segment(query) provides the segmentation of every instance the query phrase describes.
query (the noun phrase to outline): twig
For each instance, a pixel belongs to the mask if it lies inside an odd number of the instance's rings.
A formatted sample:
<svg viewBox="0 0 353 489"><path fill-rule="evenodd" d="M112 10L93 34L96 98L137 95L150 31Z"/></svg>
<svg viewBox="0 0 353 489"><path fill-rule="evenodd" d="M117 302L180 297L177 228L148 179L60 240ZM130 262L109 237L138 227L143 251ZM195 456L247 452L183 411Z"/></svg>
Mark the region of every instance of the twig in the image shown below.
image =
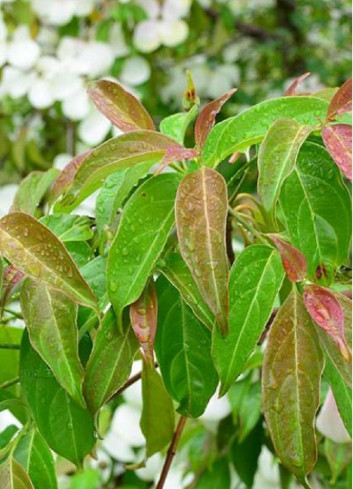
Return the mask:
<svg viewBox="0 0 353 489"><path fill-rule="evenodd" d="M183 416L181 416L178 422L178 424L172 440L169 448L167 454L165 461L159 481L157 485L156 489L163 489L170 467L176 452L178 443L185 425L187 418Z"/></svg>
<svg viewBox="0 0 353 489"><path fill-rule="evenodd" d="M117 391L113 394L109 400L111 400L122 393L129 387L141 379L142 373L142 371L141 371L129 378L125 384ZM154 366L157 368L158 367L158 363L156 362L154 362Z"/></svg>

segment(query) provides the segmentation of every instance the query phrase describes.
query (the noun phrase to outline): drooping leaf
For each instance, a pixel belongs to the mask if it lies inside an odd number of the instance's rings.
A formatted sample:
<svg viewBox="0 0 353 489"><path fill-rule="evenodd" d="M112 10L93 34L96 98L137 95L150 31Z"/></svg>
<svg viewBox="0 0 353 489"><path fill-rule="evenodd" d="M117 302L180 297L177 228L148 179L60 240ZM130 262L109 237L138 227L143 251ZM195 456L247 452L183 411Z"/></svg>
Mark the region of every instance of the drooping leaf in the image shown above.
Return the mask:
<svg viewBox="0 0 353 489"><path fill-rule="evenodd" d="M173 403L163 384L162 379L155 369L154 365L150 365L144 362L142 373L142 393L143 405L140 423L141 428L146 440L146 456L147 458L162 450L170 443L174 433L175 418L174 413Z"/></svg>
<svg viewBox="0 0 353 489"><path fill-rule="evenodd" d="M35 489L31 481L29 476L20 464L16 460L10 457L0 465L0 487L7 489Z"/></svg>
<svg viewBox="0 0 353 489"><path fill-rule="evenodd" d="M77 306L65 295L59 291L48 287L44 283L26 279L21 288L21 307L31 343L33 347L51 369L58 381L62 386L78 404L85 406L82 391L83 376L84 372L78 354L78 332L76 323L77 313Z"/></svg>
<svg viewBox="0 0 353 489"><path fill-rule="evenodd" d="M109 293L115 312L119 320L124 307L137 300L141 294L150 275L163 249L174 222L174 202L179 180L179 175L170 173L151 178L139 187L125 206L117 233L111 246L108 257L108 272L107 276Z"/></svg>
<svg viewBox="0 0 353 489"><path fill-rule="evenodd" d="M330 120L335 119L339 115L341 115L347 112L352 111L352 78L349 78L339 89L334 96L331 101L327 113L327 119Z"/></svg>
<svg viewBox="0 0 353 489"><path fill-rule="evenodd" d="M269 234L268 236L275 245L278 250L280 254L283 266L286 272L287 276L291 282L298 282L303 281L306 275L307 269L307 263L306 259L301 252L296 249L278 236L273 234Z"/></svg>
<svg viewBox="0 0 353 489"><path fill-rule="evenodd" d="M183 299L193 311L196 316L211 332L215 323L215 319L211 311L199 292L197 285L190 271L179 252L168 252L159 262L158 267L163 274L179 291Z"/></svg>
<svg viewBox="0 0 353 489"><path fill-rule="evenodd" d="M339 170L323 147L313 143L305 143L298 156L296 168L286 180L283 185L280 197L280 203L284 214L285 222L290 238L291 244L295 247L306 257L308 264L308 274L310 279L327 283L332 279L333 271L339 266L346 261L350 245L351 235L351 211L350 196L342 181Z"/></svg>
<svg viewBox="0 0 353 489"><path fill-rule="evenodd" d="M209 400L216 390L218 378L211 359L211 334L194 315L189 307L183 302L179 293L164 277L159 277L157 284L158 308L158 326L155 344L157 359L166 389L174 400L179 403L178 412L186 416L197 417L204 412Z"/></svg>
<svg viewBox="0 0 353 489"><path fill-rule="evenodd" d="M213 169L204 167L185 176L179 187L176 200L176 221L180 250L182 255L192 274L202 296L215 316L218 325L223 335L227 333L228 327L227 323L228 301L227 285L228 279L228 262L226 250L226 224L228 205L226 184L222 176Z"/></svg>
<svg viewBox="0 0 353 489"><path fill-rule="evenodd" d="M17 191L11 208L11 212L25 212L34 216L38 207L49 187L58 175L59 171L53 168L46 172L36 171L31 172L27 177L23 179Z"/></svg>
<svg viewBox="0 0 353 489"><path fill-rule="evenodd" d="M88 217L84 216L55 213L41 218L40 222L49 228L62 242L66 242L87 241L93 237L92 220Z"/></svg>
<svg viewBox="0 0 353 489"><path fill-rule="evenodd" d="M224 395L238 376L242 373L251 354L253 352L271 314L274 303L281 286L284 275L280 257L277 251L263 245L251 245L241 252L231 270L229 282L229 296L230 300L229 317L229 333L224 339L216 328L213 331L212 355L221 383L220 395Z"/></svg>
<svg viewBox="0 0 353 489"><path fill-rule="evenodd" d="M271 210L277 202L283 181L291 172L294 168L299 151L305 140L312 130L312 126L307 126L297 123L295 120L282 118L277 120L271 125L264 138L259 149L258 160L259 177L258 178L258 192L262 202L266 210Z"/></svg>
<svg viewBox="0 0 353 489"><path fill-rule="evenodd" d="M344 313L340 304L333 293L328 289L312 284L304 286L304 292L303 296L306 309L316 324L317 324L331 337L338 347L342 355L347 362L351 361L352 356L346 341L344 333Z"/></svg>
<svg viewBox="0 0 353 489"><path fill-rule="evenodd" d="M32 216L22 213L12 213L0 219L0 253L4 256L14 265L20 269L27 275L34 279L40 280L64 293L75 301L90 308L96 309L96 299L93 293L81 275L77 267L60 240L51 231Z"/></svg>
<svg viewBox="0 0 353 489"><path fill-rule="evenodd" d="M202 157L203 162L208 166L216 166L216 164L231 155L236 151L240 151L244 152L248 147L261 141L269 128L277 119L284 118L294 119L298 123L302 125L316 125L318 118L325 118L328 105L326 101L315 97L299 96L295 97L285 97L269 100L256 105L236 116L228 119L216 125L211 131L206 141L203 152Z"/></svg>
<svg viewBox="0 0 353 489"><path fill-rule="evenodd" d="M177 113L167 117L162 120L160 124L160 132L174 139L183 146L186 131L189 125L193 120L196 116L198 111L197 105L195 105L187 112Z"/></svg>
<svg viewBox="0 0 353 489"><path fill-rule="evenodd" d="M157 297L154 283L151 279L147 284L139 298L135 302L130 305L130 319L132 328L141 347L144 359L148 364L153 364L154 356L153 352L154 348L154 341L157 328L157 318L158 308Z"/></svg>
<svg viewBox="0 0 353 489"><path fill-rule="evenodd" d="M92 83L88 91L88 93L100 112L104 114L112 123L125 133L139 129L155 130L155 127L152 119L146 110L136 97L131 93L124 89L122 85L115 81L105 80L100 80Z"/></svg>
<svg viewBox="0 0 353 489"><path fill-rule="evenodd" d="M241 441L235 440L231 448L231 459L235 469L239 477L243 481L247 488L251 488L253 487L255 475L257 471L258 463L263 441L263 429L262 422L259 422L246 438Z"/></svg>
<svg viewBox="0 0 353 489"><path fill-rule="evenodd" d="M57 483L53 456L49 447L42 436L37 431L33 430L22 436L21 436L14 452L14 458L26 471L29 475L34 485L35 489L57 489Z"/></svg>
<svg viewBox="0 0 353 489"><path fill-rule="evenodd" d="M296 95L296 91L298 87L303 81L309 77L311 73L309 72L307 72L294 79L294 80L286 90L284 95L287 96L294 96Z"/></svg>
<svg viewBox="0 0 353 489"><path fill-rule="evenodd" d="M237 89L232 89L222 95L216 99L207 104L202 110L197 118L195 126L195 141L196 145L200 150L203 147L208 135L215 123L216 117L221 110L223 106L231 97L235 93Z"/></svg>
<svg viewBox="0 0 353 489"><path fill-rule="evenodd" d="M335 162L347 178L352 182L352 126L345 124L337 124L323 127L322 135L326 148Z"/></svg>
<svg viewBox="0 0 353 489"><path fill-rule="evenodd" d="M162 134L152 131L141 131L143 130L121 135L115 138L109 140L99 146L86 157L77 172L71 186L61 202L56 207L62 208L66 211L70 211L101 186L106 178L113 173L119 170L131 167L141 163L147 165L150 161L150 167L162 159L165 153L170 146L178 144L173 140Z"/></svg>
<svg viewBox="0 0 353 489"><path fill-rule="evenodd" d="M138 349L138 345L132 329L128 321L123 321L123 330L121 333L117 326L117 320L111 308L106 314L98 330L93 349L86 367L86 373L84 383L84 394L90 411L94 414L108 401L127 380L131 370L133 360Z"/></svg>
<svg viewBox="0 0 353 489"><path fill-rule="evenodd" d="M66 458L78 466L82 464L83 459L92 449L95 443L93 419L87 410L76 404L59 384L45 363L30 345L28 335L24 333L21 346L20 367L20 374L21 386L30 407L33 418L39 431L51 449L60 455Z"/></svg>
<svg viewBox="0 0 353 489"><path fill-rule="evenodd" d="M264 413L276 452L284 466L294 473L302 483L315 464L317 456L317 451L314 427L314 418L319 405L320 381L323 368L323 359L314 327L298 292L294 288L279 310L270 329L263 367L262 380Z"/></svg>

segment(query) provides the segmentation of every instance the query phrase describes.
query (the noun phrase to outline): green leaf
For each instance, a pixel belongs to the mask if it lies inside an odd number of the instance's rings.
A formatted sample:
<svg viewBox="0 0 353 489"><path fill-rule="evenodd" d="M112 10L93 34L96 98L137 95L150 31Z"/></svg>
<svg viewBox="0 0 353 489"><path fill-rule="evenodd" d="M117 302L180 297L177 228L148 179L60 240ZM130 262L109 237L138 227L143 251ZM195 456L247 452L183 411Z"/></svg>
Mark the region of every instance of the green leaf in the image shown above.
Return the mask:
<svg viewBox="0 0 353 489"><path fill-rule="evenodd" d="M33 215L36 213L38 207L49 187L60 173L57 169L53 168L46 172L36 171L32 172L23 179L17 191L11 208L11 212L24 212Z"/></svg>
<svg viewBox="0 0 353 489"><path fill-rule="evenodd" d="M223 335L227 333L228 295L227 287L228 279L228 260L226 250L226 224L228 205L226 184L222 176L213 169L204 167L185 176L179 187L176 202L176 222L179 242L181 253L192 274L201 294L215 316L218 325Z"/></svg>
<svg viewBox="0 0 353 489"><path fill-rule="evenodd" d="M123 321L123 330L121 333L117 326L117 320L112 309L110 309L105 316L99 328L94 342L94 346L86 367L86 373L84 383L84 393L90 412L94 414L116 393L118 389L124 385L127 380L131 370L133 360L138 349L138 345L132 329L128 321Z"/></svg>
<svg viewBox="0 0 353 489"><path fill-rule="evenodd" d="M158 326L155 347L158 362L165 386L172 398L179 403L178 411L184 416L198 417L203 413L216 389L218 381L217 375L212 363L211 354L211 334L193 314L190 308L183 302L179 293L164 277L160 277L157 283L158 307Z"/></svg>
<svg viewBox="0 0 353 489"><path fill-rule="evenodd" d="M195 315L208 329L212 331L215 321L214 317L208 306L202 297L195 281L190 271L179 252L170 251L160 260L158 268L163 274L178 290L184 300L192 310Z"/></svg>
<svg viewBox="0 0 353 489"><path fill-rule="evenodd" d="M230 300L229 319L229 333L224 339L216 328L213 332L213 340L212 353L216 369L219 375L221 383L220 395L224 395L238 376L242 373L251 354L254 350L271 314L274 303L281 286L284 277L284 273L279 254L275 249L262 245L251 245L241 252L231 270L229 282L229 296Z"/></svg>
<svg viewBox="0 0 353 489"><path fill-rule="evenodd" d="M328 106L327 102L319 98L303 96L296 97L284 97L265 101L248 109L235 117L227 119L214 127L210 133L206 141L203 152L202 159L205 165L210 166L216 166L218 162L222 161L236 151L245 152L247 148L261 141L269 128L277 119L286 118L293 119L300 124L305 125L313 125L317 124L317 120L325 118Z"/></svg>
<svg viewBox="0 0 353 489"><path fill-rule="evenodd" d="M21 292L21 308L27 328L32 346L52 370L56 378L61 385L78 404L85 406L85 402L82 393L83 376L84 372L78 354L78 332L76 323L77 313L77 305L60 292L48 287L42 282L37 282L27 278L22 285Z"/></svg>
<svg viewBox="0 0 353 489"><path fill-rule="evenodd" d="M331 470L331 476L330 485L335 484L342 473L346 469L350 463L352 459L352 454L351 443L335 443L327 437L324 442L324 451Z"/></svg>
<svg viewBox="0 0 353 489"><path fill-rule="evenodd" d="M75 301L93 309L97 308L95 296L83 278L74 262L61 242L49 229L34 218L27 214L21 213L12 213L0 219L0 248L2 253L10 262L32 278L40 280L64 293Z"/></svg>
<svg viewBox="0 0 353 489"><path fill-rule="evenodd" d="M213 463L211 467L204 471L194 487L198 489L231 488L231 477L230 473L229 464L227 457L222 457L217 460Z"/></svg>
<svg viewBox="0 0 353 489"><path fill-rule="evenodd" d="M88 217L84 216L56 213L54 214L48 215L40 219L41 223L48 227L62 242L68 242L85 241L89 240L93 237L92 220Z"/></svg>
<svg viewBox="0 0 353 489"><path fill-rule="evenodd" d="M264 413L276 452L285 467L297 476L300 481L305 484L306 476L314 467L317 457L317 450L314 426L315 415L319 405L320 389L320 381L324 363L314 326L297 291L293 288L285 303L280 308L270 329L263 367L262 380Z"/></svg>
<svg viewBox="0 0 353 489"><path fill-rule="evenodd" d="M247 488L252 488L253 486L254 480L258 465L258 460L261 450L264 436L263 431L262 422L259 422L256 426L243 441L235 440L231 448L231 459L234 467L239 477L243 481Z"/></svg>
<svg viewBox="0 0 353 489"><path fill-rule="evenodd" d="M99 470L91 469L85 469L84 472L74 474L70 479L70 489L99 489L101 486L101 473Z"/></svg>
<svg viewBox="0 0 353 489"><path fill-rule="evenodd" d="M108 272L107 276L109 293L115 312L119 321L121 316L123 308L139 298L152 271L164 247L174 222L174 204L179 178L177 174L170 173L151 178L138 188L126 205L123 212L118 230L110 249L108 257Z"/></svg>
<svg viewBox="0 0 353 489"><path fill-rule="evenodd" d="M20 378L23 391L31 410L35 422L40 433L52 450L71 461L78 466L82 465L83 458L92 450L95 442L93 419L87 410L76 404L59 384L45 363L30 345L28 335L24 333L21 346L20 367Z"/></svg>
<svg viewBox="0 0 353 489"><path fill-rule="evenodd" d="M300 148L313 128L309 126L304 126L291 119L282 119L277 120L271 125L264 138L259 149L258 160L259 177L258 178L258 192L262 202L266 210L270 211L277 202L282 184L284 180L291 172L295 165Z"/></svg>
<svg viewBox="0 0 353 489"><path fill-rule="evenodd" d="M175 420L173 403L163 384L161 377L155 369L154 365L150 365L144 362L142 373L142 392L143 406L140 424L142 432L146 440L146 456L147 458L162 450L170 443L174 433Z"/></svg>
<svg viewBox="0 0 353 489"><path fill-rule="evenodd" d="M88 243L81 241L69 241L65 243L65 246L70 255L78 267L80 269L88 263L92 255L92 251Z"/></svg>
<svg viewBox="0 0 353 489"><path fill-rule="evenodd" d="M10 457L4 462L0 466L0 487L7 489L35 489L28 475L20 464Z"/></svg>
<svg viewBox="0 0 353 489"><path fill-rule="evenodd" d="M313 143L305 143L298 156L296 168L286 180L283 185L280 197L280 202L283 212L286 226L293 246L303 253L307 260L309 277L316 282L322 278L324 283L332 278L334 269L346 262L351 240L351 206L349 193L343 184L339 170L323 147Z"/></svg>
<svg viewBox="0 0 353 489"><path fill-rule="evenodd" d="M18 463L20 463L29 475L34 485L35 489L57 489L57 484L54 461L52 453L49 447L42 436L34 430L20 437L14 452L14 457Z"/></svg>
<svg viewBox="0 0 353 489"><path fill-rule="evenodd" d="M81 269L82 275L89 284L98 300L98 303L100 310L104 310L107 305L108 305L109 301L107 290L106 278L107 258L100 256L98 256L84 265Z"/></svg>
<svg viewBox="0 0 353 489"><path fill-rule="evenodd" d="M198 109L197 105L195 105L187 112L177 113L167 117L162 120L160 124L160 132L174 139L179 143L182 144L184 143L185 135L187 129L189 125L194 119L197 115Z"/></svg>

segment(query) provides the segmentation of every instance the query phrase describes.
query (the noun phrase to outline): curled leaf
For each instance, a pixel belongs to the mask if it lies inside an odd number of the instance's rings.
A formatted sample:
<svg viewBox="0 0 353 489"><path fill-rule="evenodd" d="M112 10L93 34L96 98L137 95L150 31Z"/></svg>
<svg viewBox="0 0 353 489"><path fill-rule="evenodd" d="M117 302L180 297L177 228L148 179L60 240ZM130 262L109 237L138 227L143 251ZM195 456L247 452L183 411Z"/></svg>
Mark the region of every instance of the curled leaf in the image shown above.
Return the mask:
<svg viewBox="0 0 353 489"><path fill-rule="evenodd" d="M283 266L290 281L295 282L300 282L305 278L307 270L307 262L305 256L298 250L276 235L270 233L269 237L273 243L274 243L280 254Z"/></svg>
<svg viewBox="0 0 353 489"><path fill-rule="evenodd" d="M311 284L304 287L304 303L307 310L314 321L330 335L339 348L346 361L351 361L351 352L347 344L344 334L344 312L339 302L333 293L329 290L323 287L313 284Z"/></svg>
<svg viewBox="0 0 353 489"><path fill-rule="evenodd" d="M192 159L197 157L197 151L193 149L188 149L176 144L168 148L160 164L156 170L155 175L161 173L170 163L175 162Z"/></svg>
<svg viewBox="0 0 353 489"><path fill-rule="evenodd" d="M334 96L331 101L327 113L327 120L333 120L339 115L352 111L352 78L349 78L339 89Z"/></svg>
<svg viewBox="0 0 353 489"><path fill-rule="evenodd" d="M298 87L304 80L308 78L311 74L310 72L307 72L294 79L294 80L286 90L284 94L286 96L294 96L296 95L296 91Z"/></svg>
<svg viewBox="0 0 353 489"><path fill-rule="evenodd" d="M322 129L322 137L327 150L337 165L348 179L352 182L352 126L345 124L334 124L336 125L327 126Z"/></svg>

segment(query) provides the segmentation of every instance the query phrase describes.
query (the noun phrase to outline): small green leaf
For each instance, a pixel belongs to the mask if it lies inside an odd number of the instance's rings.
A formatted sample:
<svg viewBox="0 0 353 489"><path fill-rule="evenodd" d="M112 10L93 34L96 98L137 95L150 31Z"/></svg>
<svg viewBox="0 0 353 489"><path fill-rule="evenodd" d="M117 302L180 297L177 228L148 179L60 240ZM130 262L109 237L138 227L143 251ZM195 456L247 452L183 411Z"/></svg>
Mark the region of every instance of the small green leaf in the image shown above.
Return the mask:
<svg viewBox="0 0 353 489"><path fill-rule="evenodd" d="M0 487L4 489L35 489L31 481L29 476L23 468L17 461L10 457L4 462L0 466Z"/></svg>
<svg viewBox="0 0 353 489"><path fill-rule="evenodd" d="M320 381L324 363L314 326L310 317L306 311L302 299L294 288L285 302L280 308L270 329L263 367L262 380L264 413L276 452L285 467L297 476L301 482L305 484L306 476L314 467L317 457L317 450L314 426L314 418L319 405L320 389Z"/></svg>
<svg viewBox="0 0 353 489"><path fill-rule="evenodd" d="M197 115L198 109L197 105L195 105L187 112L177 113L167 117L162 120L160 124L160 132L174 139L183 146L186 131L189 125L194 119Z"/></svg>
<svg viewBox="0 0 353 489"><path fill-rule="evenodd" d="M42 282L37 282L27 278L22 285L21 292L21 307L32 346L52 370L57 380L79 405L86 406L82 395L83 369L78 354L78 332L76 323L77 313L77 305L60 292L48 287Z"/></svg>
<svg viewBox="0 0 353 489"><path fill-rule="evenodd" d="M162 379L155 369L154 365L150 365L144 362L142 373L142 390L143 406L140 424L142 432L146 440L146 456L147 458L164 449L170 442L173 437L175 421L173 403L163 384Z"/></svg>
<svg viewBox="0 0 353 489"><path fill-rule="evenodd" d="M228 277L228 260L226 250L226 224L228 205L226 184L222 176L213 169L204 167L185 176L178 189L175 213L179 244L182 255L192 274L202 296L215 316L218 325L223 335L227 333L228 293L227 289Z"/></svg>
<svg viewBox="0 0 353 489"><path fill-rule="evenodd" d="M158 326L155 345L156 353L158 362L165 386L172 398L179 403L178 411L185 416L198 417L204 412L209 400L216 390L218 380L217 375L212 363L211 354L211 334L194 315L189 307L183 302L179 293L164 277L160 277L157 283L158 307Z"/></svg>
<svg viewBox="0 0 353 489"><path fill-rule="evenodd" d="M119 321L123 308L139 298L151 273L164 247L174 222L174 204L179 178L177 174L170 173L151 178L139 187L125 206L117 233L111 246L108 257L108 286L110 298Z"/></svg>
<svg viewBox="0 0 353 489"><path fill-rule="evenodd" d="M45 226L33 217L23 213L12 213L0 219L0 249L2 254L14 265L19 268L26 274L34 279L40 280L61 291L77 302L93 309L97 308L95 296L81 275L77 267L60 240Z"/></svg>
<svg viewBox="0 0 353 489"><path fill-rule="evenodd" d="M221 384L220 395L225 394L236 379L243 371L250 356L254 350L271 314L274 303L281 286L284 277L284 273L280 257L277 251L264 245L253 245L246 248L238 257L230 272L229 287L230 306L229 313L229 333L224 339L217 329L213 329L213 342L212 351L214 362L220 378Z"/></svg>
<svg viewBox="0 0 353 489"><path fill-rule="evenodd" d="M92 220L88 217L84 216L74 215L55 213L41 218L40 222L46 226L63 242L68 242L85 241L89 240L93 237Z"/></svg>
<svg viewBox="0 0 353 489"><path fill-rule="evenodd" d="M324 442L324 452L330 467L331 471L331 476L330 485L334 485L342 473L348 466L352 459L352 452L351 443L335 443L327 437Z"/></svg>

